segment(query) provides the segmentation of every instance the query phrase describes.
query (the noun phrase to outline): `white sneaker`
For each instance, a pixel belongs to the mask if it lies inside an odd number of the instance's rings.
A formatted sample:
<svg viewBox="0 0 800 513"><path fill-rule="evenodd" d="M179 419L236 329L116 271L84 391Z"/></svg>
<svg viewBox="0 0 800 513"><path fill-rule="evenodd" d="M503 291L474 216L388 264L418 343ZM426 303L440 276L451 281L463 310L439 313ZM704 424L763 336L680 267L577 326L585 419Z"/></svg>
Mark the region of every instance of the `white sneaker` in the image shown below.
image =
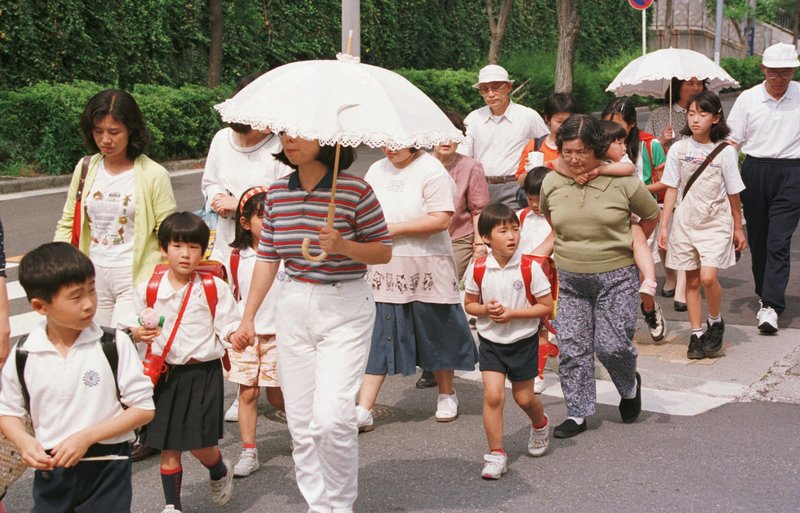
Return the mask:
<svg viewBox="0 0 800 513"><path fill-rule="evenodd" d="M223 462L226 468L226 475L218 480L210 480L211 502L218 507L222 507L231 499L233 490L233 471L228 461L223 459Z"/></svg>
<svg viewBox="0 0 800 513"><path fill-rule="evenodd" d="M448 422L456 420L458 416L458 399L454 391L453 395L443 394L439 394L437 400L437 410L435 416L437 422Z"/></svg>
<svg viewBox="0 0 800 513"><path fill-rule="evenodd" d="M760 332L766 334L778 333L778 316L776 311L772 307L768 306L764 307L760 302L761 307L757 315L757 325Z"/></svg>
<svg viewBox="0 0 800 513"><path fill-rule="evenodd" d="M238 415L239 403L238 397L228 409L225 414L224 419L227 422L238 422Z"/></svg>
<svg viewBox="0 0 800 513"><path fill-rule="evenodd" d="M372 410L368 410L364 408L359 405L356 406L357 422L358 432L361 433L369 432L374 430L374 421L373 417Z"/></svg>
<svg viewBox="0 0 800 513"><path fill-rule="evenodd" d="M176 509L175 508L173 505L166 505L164 509L163 509L161 513L181 513L181 511Z"/></svg>
<svg viewBox="0 0 800 513"><path fill-rule="evenodd" d="M546 382L544 377L535 376L534 381L534 393L538 395L539 394L543 393L547 386Z"/></svg>
<svg viewBox="0 0 800 513"><path fill-rule="evenodd" d="M234 477L244 477L248 476L260 468L260 464L258 460L258 454L257 449L246 449L241 452L239 460L233 468L233 473Z"/></svg>
<svg viewBox="0 0 800 513"><path fill-rule="evenodd" d="M531 456L538 457L544 455L548 448L550 440L549 427L550 429L549 418L545 413L546 424L542 429L535 429L532 425L531 427L530 436L528 444L528 451Z"/></svg>
<svg viewBox="0 0 800 513"><path fill-rule="evenodd" d="M492 452L492 453L484 455L485 464L481 473L481 477L485 479L499 479L503 474L507 472L507 455L497 452Z"/></svg>

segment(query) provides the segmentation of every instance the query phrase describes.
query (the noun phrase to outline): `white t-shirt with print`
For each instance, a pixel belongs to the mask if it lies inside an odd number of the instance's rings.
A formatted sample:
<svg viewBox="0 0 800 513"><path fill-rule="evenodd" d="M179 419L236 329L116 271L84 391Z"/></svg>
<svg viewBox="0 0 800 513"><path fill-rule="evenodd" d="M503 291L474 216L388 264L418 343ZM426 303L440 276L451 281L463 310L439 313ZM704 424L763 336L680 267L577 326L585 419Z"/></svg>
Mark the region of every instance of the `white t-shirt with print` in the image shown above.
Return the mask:
<svg viewBox="0 0 800 513"><path fill-rule="evenodd" d="M110 174L106 169L102 158L94 182L88 192L84 191L83 199L89 222L91 237L89 256L96 265L116 268L133 266L135 223L134 182L133 168L116 174Z"/></svg>
<svg viewBox="0 0 800 513"><path fill-rule="evenodd" d="M678 198L681 198L686 183L682 183L681 174L681 158L686 162L691 162L699 166L719 143L707 143L703 144L696 142L691 136L673 144L667 156L667 161L661 182L670 187L678 189ZM708 168L720 168L722 179L718 192L718 199L723 199L728 195L736 194L745 189L738 166L738 153L732 146L728 146L720 152Z"/></svg>

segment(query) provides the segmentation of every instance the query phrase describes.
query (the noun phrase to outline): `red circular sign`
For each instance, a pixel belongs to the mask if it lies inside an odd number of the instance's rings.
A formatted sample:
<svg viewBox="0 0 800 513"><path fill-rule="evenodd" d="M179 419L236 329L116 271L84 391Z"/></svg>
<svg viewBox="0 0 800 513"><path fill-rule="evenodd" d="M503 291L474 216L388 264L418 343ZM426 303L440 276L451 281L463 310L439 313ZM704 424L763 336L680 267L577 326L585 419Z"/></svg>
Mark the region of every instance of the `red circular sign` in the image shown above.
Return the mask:
<svg viewBox="0 0 800 513"><path fill-rule="evenodd" d="M654 0L628 0L630 5L634 8L638 10L645 10L651 6Z"/></svg>

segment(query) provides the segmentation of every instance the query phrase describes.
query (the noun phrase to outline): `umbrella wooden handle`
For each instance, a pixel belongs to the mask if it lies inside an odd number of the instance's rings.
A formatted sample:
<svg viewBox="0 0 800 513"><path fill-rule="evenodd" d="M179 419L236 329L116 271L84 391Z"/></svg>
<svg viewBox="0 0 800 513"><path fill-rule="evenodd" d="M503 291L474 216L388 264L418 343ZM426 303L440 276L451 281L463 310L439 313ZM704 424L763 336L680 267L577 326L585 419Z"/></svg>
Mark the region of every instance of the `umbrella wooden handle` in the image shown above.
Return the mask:
<svg viewBox="0 0 800 513"><path fill-rule="evenodd" d="M305 237L302 243L302 254L305 259L310 261L317 262L324 260L327 256L327 252L323 251L317 256L312 256L309 251L309 247L311 242L311 238Z"/></svg>

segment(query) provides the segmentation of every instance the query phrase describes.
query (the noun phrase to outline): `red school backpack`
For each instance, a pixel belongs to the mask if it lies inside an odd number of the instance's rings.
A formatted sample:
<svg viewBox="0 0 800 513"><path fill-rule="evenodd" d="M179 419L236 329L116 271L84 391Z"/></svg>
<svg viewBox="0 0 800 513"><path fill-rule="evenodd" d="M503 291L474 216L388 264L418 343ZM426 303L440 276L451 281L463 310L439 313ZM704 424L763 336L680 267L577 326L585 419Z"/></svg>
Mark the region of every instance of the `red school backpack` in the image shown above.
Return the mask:
<svg viewBox="0 0 800 513"><path fill-rule="evenodd" d="M201 281L212 318L212 322L215 317L218 300L217 290L213 278L215 275L227 283L227 271L222 263L212 260L203 260L198 265L196 269ZM146 306L152 309L155 303L159 286L164 274L168 271L169 267L166 263L160 263L155 266L154 271L147 285L146 292ZM222 358L224 367L226 371L230 371L230 361L226 350Z"/></svg>
<svg viewBox="0 0 800 513"><path fill-rule="evenodd" d="M531 306L536 305L536 300L530 290L532 279L532 272L531 267L533 262L536 262L541 268L550 283L552 296L555 304L558 293L558 277L556 268L553 259L548 256L524 254L521 257L520 269L522 276L527 300ZM475 259L473 270L473 277L480 291L483 279L486 269L486 256ZM541 321L550 333L557 334L550 321L553 315L551 311L549 316Z"/></svg>

